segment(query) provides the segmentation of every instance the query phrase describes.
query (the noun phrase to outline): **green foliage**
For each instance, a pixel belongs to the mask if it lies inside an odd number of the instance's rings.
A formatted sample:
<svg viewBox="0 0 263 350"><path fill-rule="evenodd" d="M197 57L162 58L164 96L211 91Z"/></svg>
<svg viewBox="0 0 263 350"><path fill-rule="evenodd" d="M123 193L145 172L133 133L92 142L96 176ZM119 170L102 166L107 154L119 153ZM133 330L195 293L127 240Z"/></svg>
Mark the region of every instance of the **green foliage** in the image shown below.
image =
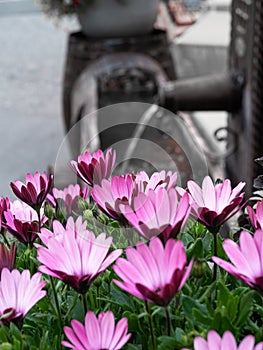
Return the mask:
<svg viewBox="0 0 263 350"><path fill-rule="evenodd" d="M239 342L248 334L253 334L257 342L261 340L263 327L263 303L260 294L242 283L222 270L218 269L217 280L213 282L213 263L211 258L214 254L214 236L205 229L201 224L189 222L186 230L180 235L186 250L188 261L194 260L193 268L189 279L183 288L169 305L169 309L171 320L171 336L167 335L166 315L164 309L158 306L150 305L150 311L154 326L154 333L155 341L159 350L180 349L184 347L191 348L195 336L205 336L211 328L222 334L226 330L230 330ZM65 338L56 308L56 301L52 291L49 277L43 276L46 281L47 296L39 301L28 314L24 320L21 329L12 323L9 328L1 324L0 329L0 350L35 350L62 349L61 342ZM112 268L108 268L93 284L87 294L87 307L97 314L102 311L112 310L117 320L123 317L128 318L129 331L133 335L124 349L133 350L148 350L151 346L149 333L147 312L143 301L124 292L113 283L113 279L117 278ZM119 222L110 218L104 214L94 205L82 200L79 206L82 215L87 221L87 228L98 234L102 231L113 237L113 249L127 246L130 242L138 240L134 230L121 227ZM82 299L75 291L60 281L55 280L55 290L61 312L63 326L69 325L73 318L83 323L85 315ZM37 260L35 247L18 244L16 266L18 270L29 269L32 275L38 270L39 264ZM59 211L47 206L46 211L51 221L57 218L65 224L65 212ZM224 239L218 235L216 243L218 256L227 259L222 246ZM52 227L52 222L48 222L48 228ZM74 213L75 220L80 213Z"/></svg>

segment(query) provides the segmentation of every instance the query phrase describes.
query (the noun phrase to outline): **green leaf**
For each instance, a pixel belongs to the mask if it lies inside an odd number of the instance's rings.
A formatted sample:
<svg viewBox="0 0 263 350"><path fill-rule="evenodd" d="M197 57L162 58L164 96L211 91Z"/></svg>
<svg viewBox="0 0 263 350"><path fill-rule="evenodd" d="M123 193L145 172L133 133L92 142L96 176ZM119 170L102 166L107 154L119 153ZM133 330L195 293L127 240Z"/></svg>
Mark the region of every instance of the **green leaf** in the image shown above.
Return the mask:
<svg viewBox="0 0 263 350"><path fill-rule="evenodd" d="M196 320L200 323L206 326L207 326L211 325L213 318L210 317L206 314L208 313L204 313L197 309L193 309L193 314Z"/></svg>
<svg viewBox="0 0 263 350"><path fill-rule="evenodd" d="M181 347L181 343L177 342L175 338L173 337L166 336L162 336L158 338L159 343L158 350L170 350L179 349Z"/></svg>
<svg viewBox="0 0 263 350"><path fill-rule="evenodd" d="M189 261L192 257L197 258L203 258L203 239L202 239L199 237L196 241L190 244L189 249L188 247L186 254L187 252L187 258Z"/></svg>
<svg viewBox="0 0 263 350"><path fill-rule="evenodd" d="M130 344L128 343L127 346L127 350L137 350L142 348L138 345L132 344Z"/></svg>
<svg viewBox="0 0 263 350"><path fill-rule="evenodd" d="M223 315L222 316L222 309L214 314L214 317L211 324L211 329L212 329L220 333L222 333L227 330L229 330L234 333L235 329L231 323L225 315ZM224 311L223 313L224 314Z"/></svg>
<svg viewBox="0 0 263 350"><path fill-rule="evenodd" d="M138 315L133 313L129 311L125 311L123 314L123 317L126 317L128 319L129 331L130 332L138 332L139 327L138 320Z"/></svg>
<svg viewBox="0 0 263 350"><path fill-rule="evenodd" d="M6 334L8 334L8 328L6 326L2 325L1 324L0 333L0 343L7 342L8 340Z"/></svg>
<svg viewBox="0 0 263 350"><path fill-rule="evenodd" d="M236 325L239 327L243 326L246 322L252 312L253 304L253 303L255 292L251 290L245 293L240 297L238 311L238 317L236 321Z"/></svg>
<svg viewBox="0 0 263 350"><path fill-rule="evenodd" d="M134 310L135 306L132 300L132 298L120 290L113 284L111 284L110 288L113 301L115 301L115 303L123 307L129 308L131 311Z"/></svg>
<svg viewBox="0 0 263 350"><path fill-rule="evenodd" d="M183 242L185 247L189 247L190 244L194 242L194 239L189 233L185 232L184 234L183 232L182 239Z"/></svg>
<svg viewBox="0 0 263 350"><path fill-rule="evenodd" d="M218 301L219 305L227 305L230 297L230 292L223 283L222 284L220 280L217 284L218 292Z"/></svg>
<svg viewBox="0 0 263 350"><path fill-rule="evenodd" d="M199 310L201 314L202 313L205 314L207 313L206 306L200 303L196 300L188 296L184 295L182 297L182 306L184 313L185 317L189 319L194 324L198 323L194 316L194 309Z"/></svg>
<svg viewBox="0 0 263 350"><path fill-rule="evenodd" d="M238 308L239 300L238 296L231 296L233 297L229 299L227 303L227 310L229 317L229 319L233 322L234 322L238 314Z"/></svg>
<svg viewBox="0 0 263 350"><path fill-rule="evenodd" d="M21 332L14 323L11 322L10 325L10 332L12 335L13 336L17 339L22 340L22 336Z"/></svg>

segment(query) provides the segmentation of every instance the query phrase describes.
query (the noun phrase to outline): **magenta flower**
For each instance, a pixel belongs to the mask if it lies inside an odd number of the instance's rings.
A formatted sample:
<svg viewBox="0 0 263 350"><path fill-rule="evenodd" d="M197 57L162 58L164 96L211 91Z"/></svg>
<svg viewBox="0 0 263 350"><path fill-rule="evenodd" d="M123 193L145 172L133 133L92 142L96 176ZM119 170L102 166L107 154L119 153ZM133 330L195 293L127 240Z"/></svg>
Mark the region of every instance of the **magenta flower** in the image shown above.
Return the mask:
<svg viewBox="0 0 263 350"><path fill-rule="evenodd" d="M16 247L15 243L12 243L9 250L7 248L4 243L1 243L0 246L0 274L3 269L3 268L7 268L11 271L13 268L15 263L16 255Z"/></svg>
<svg viewBox="0 0 263 350"><path fill-rule="evenodd" d="M128 205L133 208L134 202L134 198L141 192L147 194L149 191L156 190L163 187L167 189L171 188L175 186L177 177L176 173L168 172L163 171L154 173L149 179L148 175L143 171L142 171L135 175L128 174L119 176L114 176L109 180L102 180L101 185L95 185L91 193L94 200L103 212L104 212L113 218L125 223L127 223L126 219L123 215L122 211L119 206Z"/></svg>
<svg viewBox="0 0 263 350"><path fill-rule="evenodd" d="M218 232L220 226L236 213L240 209L240 205L244 197L244 193L240 193L246 183L240 182L233 190L231 187L231 182L227 179L222 183L214 185L212 179L208 176L206 176L203 181L201 189L194 181L188 181L188 190L192 198L190 202L192 207L192 214L196 217L198 221L204 225L213 233Z"/></svg>
<svg viewBox="0 0 263 350"><path fill-rule="evenodd" d="M50 189L52 181L52 175L47 176L45 172L41 175L38 171L34 175L28 174L26 176L26 184L24 184L20 181L11 182L10 184L13 191L16 196L23 201L35 209L40 208L46 197Z"/></svg>
<svg viewBox="0 0 263 350"><path fill-rule="evenodd" d="M53 223L53 229L52 231L46 228L42 228L40 234L39 232L39 236L43 243L47 246L48 246L48 242L49 238L55 238L60 241L64 240L63 239L63 234L64 236L65 232L70 230L76 233L74 234L78 236L78 233L87 231L86 230L86 221L82 223L82 218L83 217L79 216L75 223L73 217L69 217L67 221L65 229L64 227L58 220L54 220Z"/></svg>
<svg viewBox="0 0 263 350"><path fill-rule="evenodd" d="M46 283L45 281L40 281L41 277L41 273L36 273L30 279L30 274L29 270L25 270L21 273L17 270L12 270L11 272L6 268L4 268L1 273L0 292L0 314L1 320L4 324L9 325L11 321L13 322L17 322L21 321L32 307L42 298L46 295L46 291L42 290Z"/></svg>
<svg viewBox="0 0 263 350"><path fill-rule="evenodd" d="M249 335L244 338L241 342L239 346L237 344L235 339L233 335L230 331L225 331L221 339L219 334L214 330L210 330L207 337L207 341L201 337L196 337L194 340L194 350L263 350L263 342L258 343L255 347L255 339L253 335ZM189 350L185 348L181 350Z"/></svg>
<svg viewBox="0 0 263 350"><path fill-rule="evenodd" d="M120 208L124 216L128 221L141 235L147 239L150 239L155 236L159 236L164 242L171 238L175 238L182 229L188 218L190 212L189 197L187 193L184 194L180 202L179 201L175 188L166 189L161 187L155 190L149 189L148 194L140 193L134 198L133 208L128 205L121 205Z"/></svg>
<svg viewBox="0 0 263 350"><path fill-rule="evenodd" d="M247 209L250 221L252 225L255 230L261 229L262 231L263 227L263 201L259 201L261 202L258 202L256 207L256 211L253 210L252 207L248 206Z"/></svg>
<svg viewBox="0 0 263 350"><path fill-rule="evenodd" d="M133 180L132 175L128 174L124 175L118 176L113 176L111 180L102 179L101 185L95 185L91 193L94 200L100 208L100 209L113 218L121 221L125 220L123 216L120 209L120 204L131 204L133 198L134 190L136 186L135 182Z"/></svg>
<svg viewBox="0 0 263 350"><path fill-rule="evenodd" d="M120 350L127 342L132 334L127 334L128 330L128 323L127 318L123 318L115 325L114 314L110 311L100 313L97 319L93 311L88 311L85 317L85 325L76 320L71 321L72 328L68 327L64 327L65 333L70 342L66 341L62 341L63 346L76 350L99 350L103 349L112 350Z"/></svg>
<svg viewBox="0 0 263 350"><path fill-rule="evenodd" d="M149 242L149 247L144 243L138 243L136 249L130 246L126 250L126 254L127 260L123 258L119 258L113 268L115 272L123 281L114 280L115 283L122 289L139 298L161 306L167 306L178 291L182 288L189 276L193 262L192 260L186 269L187 262L185 250L182 242L169 239L164 247L160 239L156 237Z"/></svg>
<svg viewBox="0 0 263 350"><path fill-rule="evenodd" d="M93 232L86 230L86 223L79 222L74 228L68 227L63 233L59 234L54 237L47 237L45 242L47 247L36 244L38 256L38 259L43 265L38 269L42 272L62 280L80 293L86 293L93 280L97 277L114 261L121 255L122 251L121 249L116 250L107 256L108 251L110 247L112 239L111 237L107 238L105 233L102 233L96 238Z"/></svg>
<svg viewBox="0 0 263 350"><path fill-rule="evenodd" d="M170 171L166 172L165 170L161 170L163 171L153 173L149 179L149 177L145 171L141 171L135 175L135 179L134 180L138 186L138 192L141 192L148 193L149 189L155 190L155 189L159 187L163 187L167 189L174 188L175 188L177 179L177 173L173 173Z"/></svg>
<svg viewBox="0 0 263 350"><path fill-rule="evenodd" d="M8 210L9 208L10 210L10 201L7 197L5 198L0 197L0 231L2 227L2 222L6 221L5 220L4 216L4 212Z"/></svg>
<svg viewBox="0 0 263 350"><path fill-rule="evenodd" d="M226 261L217 257L212 257L213 261L225 270L253 288L263 293L263 230L259 230L255 232L254 237L247 231L242 231L240 235L240 240L239 245L230 239L226 239L223 243L223 247L227 255L232 263Z"/></svg>
<svg viewBox="0 0 263 350"><path fill-rule="evenodd" d="M47 198L51 203L54 207L62 205L61 204L61 200L67 211L67 215L71 215L73 211L76 212L78 211L78 202L79 198L87 199L87 198L89 194L89 189L90 188L86 187L83 189L79 186L81 185L75 184L77 185L70 185L62 190L58 190L57 188L53 188L52 190L53 196L48 194Z"/></svg>
<svg viewBox="0 0 263 350"><path fill-rule="evenodd" d="M37 234L39 230L38 225L38 216L35 210L28 205L20 201L16 200L11 205L10 209L5 212L4 211L5 223L2 224L5 229L10 233L18 240L23 243L26 244L34 242L37 237ZM42 222L46 219L42 216Z"/></svg>
<svg viewBox="0 0 263 350"><path fill-rule="evenodd" d="M94 187L94 184L101 184L102 179L107 179L111 176L114 166L116 158L116 152L109 149L104 157L102 150L95 151L92 156L88 151L84 155L80 155L77 162L73 160L70 163L72 168L76 175L90 186Z"/></svg>

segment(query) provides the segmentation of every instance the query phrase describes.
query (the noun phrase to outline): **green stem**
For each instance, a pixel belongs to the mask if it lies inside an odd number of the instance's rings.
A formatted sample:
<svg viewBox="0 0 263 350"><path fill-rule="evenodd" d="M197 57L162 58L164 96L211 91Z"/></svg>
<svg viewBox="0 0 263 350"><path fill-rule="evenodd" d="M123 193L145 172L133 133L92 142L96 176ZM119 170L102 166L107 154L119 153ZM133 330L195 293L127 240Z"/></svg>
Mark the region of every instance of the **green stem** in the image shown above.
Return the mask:
<svg viewBox="0 0 263 350"><path fill-rule="evenodd" d="M167 335L170 336L171 336L171 321L168 307L166 305L165 310L166 317L167 327Z"/></svg>
<svg viewBox="0 0 263 350"><path fill-rule="evenodd" d="M88 310L86 297L86 293L82 294L81 293L83 305L84 311L84 315L86 315Z"/></svg>
<svg viewBox="0 0 263 350"><path fill-rule="evenodd" d="M92 310L95 310L96 308L94 297L91 288L89 291L89 295L90 303Z"/></svg>
<svg viewBox="0 0 263 350"><path fill-rule="evenodd" d="M79 294L75 292L74 298L71 306L68 310L65 316L65 319L67 319L67 318L71 313L72 311L75 307L79 297Z"/></svg>
<svg viewBox="0 0 263 350"><path fill-rule="evenodd" d="M38 231L41 232L41 221L40 208L35 211L37 211L38 221Z"/></svg>
<svg viewBox="0 0 263 350"><path fill-rule="evenodd" d="M217 233L213 233L214 241L214 256L217 256ZM214 263L213 274L213 281L215 281L217 277L217 265L218 264Z"/></svg>
<svg viewBox="0 0 263 350"><path fill-rule="evenodd" d="M100 287L97 287L96 290L96 294L97 306L100 310L100 305L101 307L100 303L101 305L100 300Z"/></svg>
<svg viewBox="0 0 263 350"><path fill-rule="evenodd" d="M54 297L55 304L56 308L57 314L59 325L61 332L62 334L63 328L63 324L61 312L57 296L57 294L53 278L50 275L50 282L52 290Z"/></svg>
<svg viewBox="0 0 263 350"><path fill-rule="evenodd" d="M151 340L152 350L155 350L156 349L155 344L155 340L153 328L152 316L150 312L148 303L149 302L145 301L145 306L148 316L148 323L150 334Z"/></svg>

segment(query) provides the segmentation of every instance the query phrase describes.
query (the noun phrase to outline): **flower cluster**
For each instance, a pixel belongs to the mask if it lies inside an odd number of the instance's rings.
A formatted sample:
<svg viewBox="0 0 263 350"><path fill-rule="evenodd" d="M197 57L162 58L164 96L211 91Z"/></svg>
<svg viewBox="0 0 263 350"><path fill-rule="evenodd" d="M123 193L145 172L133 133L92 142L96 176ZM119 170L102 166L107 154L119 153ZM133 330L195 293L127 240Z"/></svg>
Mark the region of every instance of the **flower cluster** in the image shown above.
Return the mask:
<svg viewBox="0 0 263 350"><path fill-rule="evenodd" d="M186 190L177 186L177 174L169 171L156 172L150 176L143 171L135 174L112 175L115 166L116 152L110 149L105 154L100 150L92 154L87 152L71 163L72 170L86 185L70 185L63 189L52 188L52 176L45 173L27 174L25 184L19 181L12 182L11 187L19 200L11 201L7 198L0 198L0 225L2 240L0 248L0 339L5 343L20 344L20 348L39 348L43 350L69 348L77 350L126 349L128 341L132 349L149 348L153 349L236 350L263 350L262 334L263 286L263 202L258 202L256 208L248 207L247 211L253 230L241 232L238 242L234 240L231 233L225 240L219 234L220 228L241 209L244 196L242 182L232 189L229 179L215 185L208 175L200 186L192 180L188 181ZM137 237L137 245L131 246L133 235Z"/></svg>

